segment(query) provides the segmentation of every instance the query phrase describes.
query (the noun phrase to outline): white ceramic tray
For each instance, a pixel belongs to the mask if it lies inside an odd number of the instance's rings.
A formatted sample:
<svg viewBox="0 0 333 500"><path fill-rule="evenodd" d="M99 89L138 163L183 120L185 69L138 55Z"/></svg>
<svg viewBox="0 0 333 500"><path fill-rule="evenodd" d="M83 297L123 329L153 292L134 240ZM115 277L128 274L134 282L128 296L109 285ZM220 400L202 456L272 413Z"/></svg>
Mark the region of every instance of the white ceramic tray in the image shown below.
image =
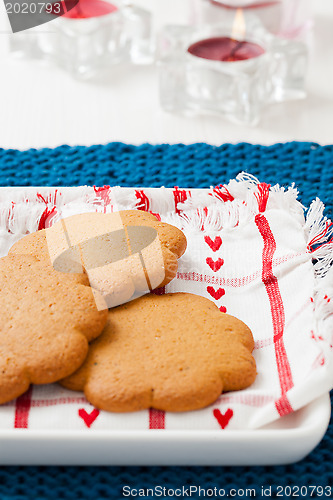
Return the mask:
<svg viewBox="0 0 333 500"><path fill-rule="evenodd" d="M331 408L329 395L324 395L302 409L277 421L259 430L189 431L177 431L155 430L123 432L81 430L83 431L34 431L23 429L0 431L0 465L165 465L270 465L291 463L300 460L310 453L321 440L328 426Z"/></svg>

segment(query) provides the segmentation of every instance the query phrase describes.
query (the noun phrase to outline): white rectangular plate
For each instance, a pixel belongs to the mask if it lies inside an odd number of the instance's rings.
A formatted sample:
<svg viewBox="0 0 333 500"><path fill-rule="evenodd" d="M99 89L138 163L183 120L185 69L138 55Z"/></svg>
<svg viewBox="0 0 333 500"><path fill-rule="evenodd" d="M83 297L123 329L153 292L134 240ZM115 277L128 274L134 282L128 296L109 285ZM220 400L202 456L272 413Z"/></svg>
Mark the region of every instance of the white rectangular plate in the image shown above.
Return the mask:
<svg viewBox="0 0 333 500"><path fill-rule="evenodd" d="M86 430L78 431L34 431L23 429L0 431L0 465L161 465L271 465L292 463L305 457L321 440L328 426L331 408L329 395L324 395L295 413L282 418L266 427L258 430L182 431L151 430L143 431L93 431Z"/></svg>

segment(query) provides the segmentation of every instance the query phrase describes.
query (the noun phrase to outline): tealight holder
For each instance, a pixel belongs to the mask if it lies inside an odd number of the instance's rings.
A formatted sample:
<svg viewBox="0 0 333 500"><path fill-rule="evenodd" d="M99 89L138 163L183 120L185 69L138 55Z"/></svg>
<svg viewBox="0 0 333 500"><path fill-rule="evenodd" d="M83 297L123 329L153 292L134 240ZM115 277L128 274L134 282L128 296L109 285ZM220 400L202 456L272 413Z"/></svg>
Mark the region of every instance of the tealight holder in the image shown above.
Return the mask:
<svg viewBox="0 0 333 500"><path fill-rule="evenodd" d="M120 63L128 63L136 65L151 64L154 59L151 31L151 15L149 11L126 1L90 0L79 0L78 5L64 15L55 19L50 22L24 32L12 34L10 42L12 52L32 58L52 61L69 72L76 78L88 78ZM98 6L97 14L94 16L94 7Z"/></svg>
<svg viewBox="0 0 333 500"><path fill-rule="evenodd" d="M195 0L191 3L190 18L190 22L197 24L206 24L226 22L228 18L233 17L237 8L243 8L244 14L251 13L255 14L266 29L270 32L279 36L291 39L302 39L304 42L308 40L312 25L310 0L205 0Z"/></svg>
<svg viewBox="0 0 333 500"><path fill-rule="evenodd" d="M207 113L222 115L231 121L239 124L254 125L258 123L264 107L272 103L305 97L304 86L307 66L308 52L306 44L293 40L281 39L269 33L262 25L255 16L247 18L245 38L234 38L231 25L218 24L198 27L190 26L166 26L160 36L158 52L160 104L164 110L189 115Z"/></svg>

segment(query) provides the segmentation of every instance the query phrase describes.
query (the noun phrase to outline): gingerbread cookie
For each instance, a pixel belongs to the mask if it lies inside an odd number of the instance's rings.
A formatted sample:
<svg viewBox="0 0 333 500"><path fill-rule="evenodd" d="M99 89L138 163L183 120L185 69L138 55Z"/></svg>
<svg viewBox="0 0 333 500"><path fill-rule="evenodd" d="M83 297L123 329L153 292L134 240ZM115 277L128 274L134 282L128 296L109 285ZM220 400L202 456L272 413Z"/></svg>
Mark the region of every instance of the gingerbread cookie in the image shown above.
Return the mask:
<svg viewBox="0 0 333 500"><path fill-rule="evenodd" d="M60 273L29 255L12 255L0 259L0 404L5 403L17 397L26 391L31 383L42 384L54 382L74 372L83 363L88 351L88 342L96 338L102 331L107 320L107 310L97 310L96 301L102 298L93 293L86 276L82 275Z"/></svg>
<svg viewBox="0 0 333 500"><path fill-rule="evenodd" d="M205 298L187 293L176 293L159 296L150 294L118 307L110 310L108 323L101 336L91 344L87 358L78 371L60 383L71 390L83 390L89 402L100 409L117 412L135 411L151 407L168 411L187 411L202 408L214 402L223 391L239 390L248 387L256 378L256 364L251 354L254 344L251 331L243 322L229 315L221 313L215 304Z"/></svg>
<svg viewBox="0 0 333 500"><path fill-rule="evenodd" d="M154 215L139 210L131 210L106 214L96 213L88 213L77 215L61 220L50 228L27 236L15 243L10 250L9 254L31 254L53 265L54 269L63 272L86 272L92 287L102 293L108 307L113 307L168 283L173 279L177 271L177 260L186 250L186 238L178 228L158 221Z"/></svg>

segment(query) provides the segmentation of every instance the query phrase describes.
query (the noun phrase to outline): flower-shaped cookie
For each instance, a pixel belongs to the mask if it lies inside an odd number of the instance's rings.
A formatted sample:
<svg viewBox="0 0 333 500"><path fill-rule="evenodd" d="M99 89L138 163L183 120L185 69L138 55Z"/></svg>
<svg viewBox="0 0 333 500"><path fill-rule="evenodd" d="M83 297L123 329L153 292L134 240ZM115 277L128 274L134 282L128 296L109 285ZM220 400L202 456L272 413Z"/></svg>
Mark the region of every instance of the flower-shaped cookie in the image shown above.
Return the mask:
<svg viewBox="0 0 333 500"><path fill-rule="evenodd" d="M29 255L12 255L0 259L0 404L5 403L17 397L26 391L31 383L42 384L54 382L74 372L83 363L88 351L88 342L96 338L102 331L107 320L107 310L97 310L96 301L98 293L93 294L86 276L82 275L60 273Z"/></svg>
<svg viewBox="0 0 333 500"><path fill-rule="evenodd" d="M183 233L174 226L160 222L152 214L136 210L108 213L88 213L77 215L61 220L50 228L31 234L14 244L9 254L31 254L40 259L47 260L57 270L65 272L87 272L91 287L102 293L108 307L116 306L168 283L173 279L177 271L177 260L186 250L186 239Z"/></svg>
<svg viewBox="0 0 333 500"><path fill-rule="evenodd" d="M256 378L256 365L251 353L254 345L251 331L243 322L229 315L221 313L215 304L206 298L186 293L176 293L157 296L150 294L118 307L110 310L108 323L101 336L91 344L87 358L80 369L60 383L71 390L83 390L88 400L98 408L116 412L123 412L139 410L151 407L162 410L173 411L186 411L202 408L214 402L223 391L239 390L248 387Z"/></svg>

